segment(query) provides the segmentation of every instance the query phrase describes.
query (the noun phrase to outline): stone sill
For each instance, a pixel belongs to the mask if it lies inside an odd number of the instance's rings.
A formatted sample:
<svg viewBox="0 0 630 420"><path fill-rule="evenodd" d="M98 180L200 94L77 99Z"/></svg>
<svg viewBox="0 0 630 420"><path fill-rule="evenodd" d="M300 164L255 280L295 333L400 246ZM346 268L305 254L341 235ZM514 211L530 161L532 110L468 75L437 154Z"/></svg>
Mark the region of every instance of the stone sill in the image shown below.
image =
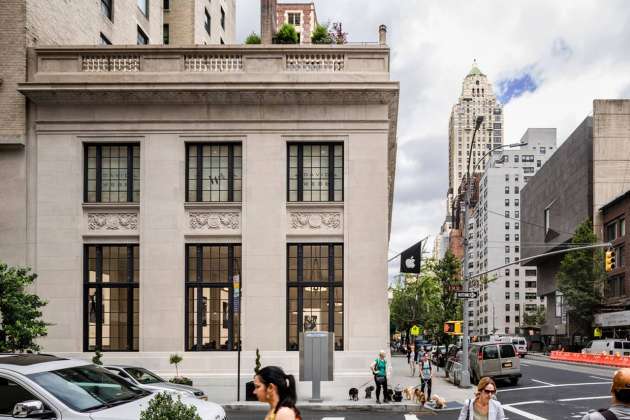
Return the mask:
<svg viewBox="0 0 630 420"><path fill-rule="evenodd" d="M83 202L82 205L83 209L88 210L139 210L141 204L137 203L87 203Z"/></svg>
<svg viewBox="0 0 630 420"><path fill-rule="evenodd" d="M183 207L187 210L194 210L217 209L242 209L242 202L185 202Z"/></svg>
<svg viewBox="0 0 630 420"><path fill-rule="evenodd" d="M324 208L333 208L344 209L344 202L287 202L285 206L289 209L296 209L311 208L315 209Z"/></svg>

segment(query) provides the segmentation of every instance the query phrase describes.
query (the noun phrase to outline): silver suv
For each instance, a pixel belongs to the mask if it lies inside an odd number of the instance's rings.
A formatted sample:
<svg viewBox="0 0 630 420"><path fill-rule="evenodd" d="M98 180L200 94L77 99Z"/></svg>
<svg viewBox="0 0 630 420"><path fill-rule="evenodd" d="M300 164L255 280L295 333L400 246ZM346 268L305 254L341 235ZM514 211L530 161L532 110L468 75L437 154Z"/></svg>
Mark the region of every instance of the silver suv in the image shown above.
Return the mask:
<svg viewBox="0 0 630 420"><path fill-rule="evenodd" d="M149 402L156 394L135 386L106 369L78 360L66 359L44 354L0 354L0 417L52 419L75 420L102 420L106 419L129 420L138 420L141 412L147 408ZM182 402L196 407L198 413L203 420L226 420L225 412L221 406L194 398L182 397Z"/></svg>
<svg viewBox="0 0 630 420"><path fill-rule="evenodd" d="M469 356L471 380L476 383L483 377L490 377L494 379L508 379L512 385L516 385L522 375L520 369L520 360L513 344L509 343L481 342L471 344Z"/></svg>

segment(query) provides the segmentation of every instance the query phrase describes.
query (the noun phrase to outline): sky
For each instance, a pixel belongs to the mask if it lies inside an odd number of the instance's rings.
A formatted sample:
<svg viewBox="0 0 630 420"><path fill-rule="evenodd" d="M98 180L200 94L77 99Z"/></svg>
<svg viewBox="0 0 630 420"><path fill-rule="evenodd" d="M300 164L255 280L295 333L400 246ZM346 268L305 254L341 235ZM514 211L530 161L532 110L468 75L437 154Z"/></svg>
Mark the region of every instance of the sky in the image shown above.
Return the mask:
<svg viewBox="0 0 630 420"><path fill-rule="evenodd" d="M380 23L388 26L388 43L391 49L391 79L400 81L400 102L398 118L398 151L393 215L389 254L393 256L425 237L429 236L427 250L431 250L445 216L448 181L448 123L451 109L460 95L463 81L475 58L480 69L494 85L495 94L504 105L505 144L517 142L528 127L556 127L559 146L584 118L592 114L593 99L630 98L630 0L385 0L314 0L319 22L342 22L351 42L377 42ZM237 0L237 42L242 42L249 33L260 30L260 0ZM399 262L396 258L389 266L390 278L398 272Z"/></svg>

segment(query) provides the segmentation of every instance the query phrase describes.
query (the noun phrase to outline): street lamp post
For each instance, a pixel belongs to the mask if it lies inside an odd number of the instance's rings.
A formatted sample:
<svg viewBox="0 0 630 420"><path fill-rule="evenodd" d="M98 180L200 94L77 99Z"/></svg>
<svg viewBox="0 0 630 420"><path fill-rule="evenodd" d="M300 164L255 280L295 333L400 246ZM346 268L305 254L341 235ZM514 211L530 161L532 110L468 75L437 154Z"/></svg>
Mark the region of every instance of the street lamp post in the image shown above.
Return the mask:
<svg viewBox="0 0 630 420"><path fill-rule="evenodd" d="M464 287L467 291L469 287L468 248L468 210L470 206L471 183L470 176L470 166L472 155L476 134L483 122L484 116L478 116L475 122L475 126L468 154L465 190L464 229ZM470 379L468 353L469 328L468 323L468 299L463 299L463 315L462 366L462 372L460 384L461 387L470 387ZM493 148L484 154L473 166L473 172L477 165L484 160L486 156L497 150L507 147L521 146L528 143L511 144L503 145ZM494 323L494 304L493 306L493 325Z"/></svg>

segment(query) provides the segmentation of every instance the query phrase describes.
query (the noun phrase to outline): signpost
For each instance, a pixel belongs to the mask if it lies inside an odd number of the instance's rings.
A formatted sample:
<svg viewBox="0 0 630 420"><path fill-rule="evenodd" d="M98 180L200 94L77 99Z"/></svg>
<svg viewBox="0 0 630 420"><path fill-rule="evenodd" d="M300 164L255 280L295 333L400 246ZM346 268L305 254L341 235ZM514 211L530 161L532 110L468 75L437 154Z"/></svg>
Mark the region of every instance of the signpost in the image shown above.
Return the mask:
<svg viewBox="0 0 630 420"><path fill-rule="evenodd" d="M233 275L233 313L238 313L238 338L236 343L237 349L237 401L240 401L240 379L241 357L241 327L240 304L240 296L241 292L240 283L240 274Z"/></svg>
<svg viewBox="0 0 630 420"><path fill-rule="evenodd" d="M410 332L412 336L419 336L421 333L421 328L417 325L415 325L411 327Z"/></svg>
<svg viewBox="0 0 630 420"><path fill-rule="evenodd" d="M478 298L478 291L457 291L456 294L456 298L461 299L474 299Z"/></svg>

